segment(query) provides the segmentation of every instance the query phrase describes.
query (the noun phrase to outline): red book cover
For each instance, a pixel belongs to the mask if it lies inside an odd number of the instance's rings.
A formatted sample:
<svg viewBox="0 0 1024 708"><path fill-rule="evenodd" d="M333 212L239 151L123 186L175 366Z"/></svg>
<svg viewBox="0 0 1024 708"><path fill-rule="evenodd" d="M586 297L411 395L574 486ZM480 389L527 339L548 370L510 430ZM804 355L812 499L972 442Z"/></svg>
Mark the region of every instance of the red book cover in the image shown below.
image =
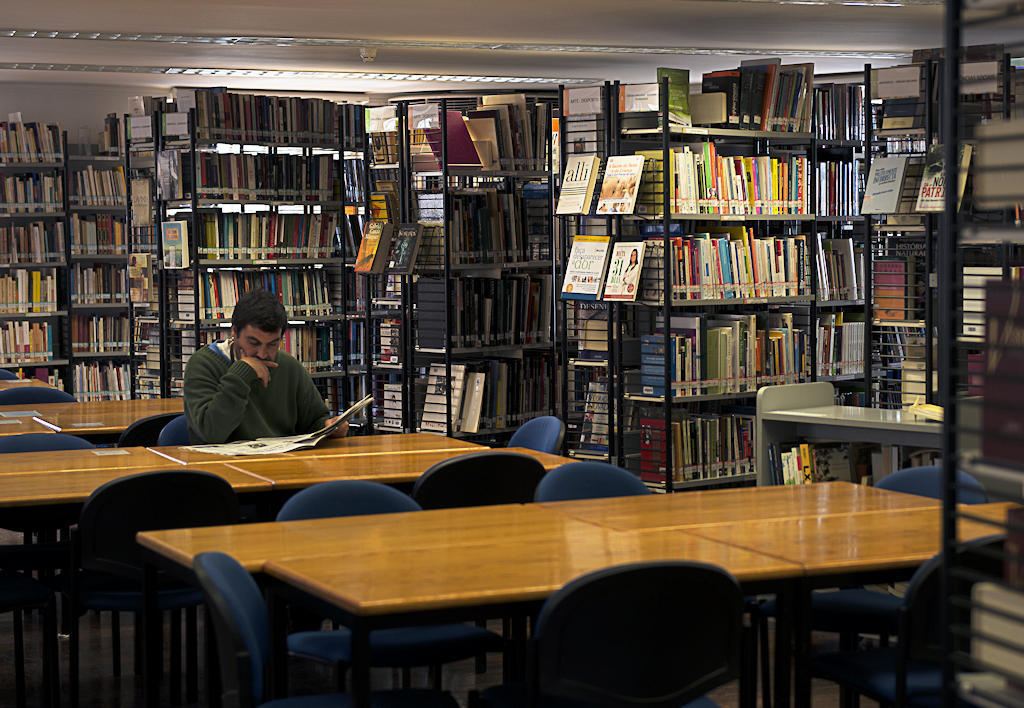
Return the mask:
<svg viewBox="0 0 1024 708"><path fill-rule="evenodd" d="M875 262L873 281L873 296L874 316L879 319L892 320L907 320L911 303L908 298L909 290L908 286L910 277L907 259L880 259Z"/></svg>

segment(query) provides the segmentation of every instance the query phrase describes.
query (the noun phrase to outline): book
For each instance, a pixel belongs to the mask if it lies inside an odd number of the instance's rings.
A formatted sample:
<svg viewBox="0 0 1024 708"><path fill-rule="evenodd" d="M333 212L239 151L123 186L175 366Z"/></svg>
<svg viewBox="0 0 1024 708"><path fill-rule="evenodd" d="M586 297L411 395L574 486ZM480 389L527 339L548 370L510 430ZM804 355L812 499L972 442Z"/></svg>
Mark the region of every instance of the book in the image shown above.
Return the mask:
<svg viewBox="0 0 1024 708"><path fill-rule="evenodd" d="M355 272L379 274L383 272L386 264L389 250L393 225L378 221L370 221L366 223L354 268Z"/></svg>
<svg viewBox="0 0 1024 708"><path fill-rule="evenodd" d="M669 122L687 127L692 125L689 97L690 80L688 69L680 69L657 67L657 74L658 84L660 88L663 78L668 77L668 100Z"/></svg>
<svg viewBox="0 0 1024 708"><path fill-rule="evenodd" d="M642 240L635 242L619 242L615 244L612 250L605 282L603 300L635 301L638 291L645 244Z"/></svg>
<svg viewBox="0 0 1024 708"><path fill-rule="evenodd" d="M917 200L914 211L939 212L945 210L945 186L944 145L936 144L929 147ZM957 196L957 210L963 197L972 150L972 146L964 143L960 148L960 157L958 173Z"/></svg>
<svg viewBox="0 0 1024 708"><path fill-rule="evenodd" d="M874 262L873 294L874 316L878 319L899 321L911 319L910 312L913 308L910 283L913 270L913 261L905 258L880 258Z"/></svg>
<svg viewBox="0 0 1024 708"><path fill-rule="evenodd" d="M871 165L861 210L862 214L886 214L895 213L898 208L908 161L906 157L881 157L873 159Z"/></svg>
<svg viewBox="0 0 1024 708"><path fill-rule="evenodd" d="M415 223L409 224L399 224L395 229L392 236L387 268L388 272L408 274L412 272L415 264L423 229L422 225Z"/></svg>
<svg viewBox="0 0 1024 708"><path fill-rule="evenodd" d="M726 122L717 127L732 128L741 128L740 94L741 88L741 69L733 70L717 71L705 73L702 77L702 94L721 93L726 96L727 114Z"/></svg>
<svg viewBox="0 0 1024 708"><path fill-rule="evenodd" d="M645 159L642 155L609 156L606 166L597 209L597 214L632 214L634 209L637 195L639 190Z"/></svg>
<svg viewBox="0 0 1024 708"><path fill-rule="evenodd" d="M574 238L567 264L561 294L562 299L571 300L600 300L610 249L610 237L605 236L578 235Z"/></svg>
<svg viewBox="0 0 1024 708"><path fill-rule="evenodd" d="M560 191L555 214L589 214L598 170L600 165L600 157L593 155L570 155L567 159L566 167Z"/></svg>
<svg viewBox="0 0 1024 708"><path fill-rule="evenodd" d="M161 223L161 235L163 251L163 266L167 269L179 269L188 268L190 264L190 255L188 243L188 221L169 221Z"/></svg>
<svg viewBox="0 0 1024 708"><path fill-rule="evenodd" d="M147 304L155 299L153 290L152 273L149 253L133 253L129 255L128 266L129 298L132 304Z"/></svg>

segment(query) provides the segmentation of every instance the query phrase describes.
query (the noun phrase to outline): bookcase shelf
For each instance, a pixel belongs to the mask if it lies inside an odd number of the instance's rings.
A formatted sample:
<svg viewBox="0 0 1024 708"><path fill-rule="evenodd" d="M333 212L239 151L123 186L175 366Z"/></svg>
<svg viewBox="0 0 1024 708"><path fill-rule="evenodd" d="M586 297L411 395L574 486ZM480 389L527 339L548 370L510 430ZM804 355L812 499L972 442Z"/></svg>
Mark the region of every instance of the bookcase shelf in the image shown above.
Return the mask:
<svg viewBox="0 0 1024 708"><path fill-rule="evenodd" d="M63 162L24 162L20 163L0 162L0 172L4 173L21 172L52 171L59 171L63 170L65 166Z"/></svg>
<svg viewBox="0 0 1024 708"><path fill-rule="evenodd" d="M65 317L69 314L67 310L59 310L52 312L34 312L12 313L0 313L0 320L42 319L47 319Z"/></svg>
<svg viewBox="0 0 1024 708"><path fill-rule="evenodd" d="M806 143L814 136L810 133L731 129L694 126L688 127L670 124L667 131L670 136L686 136L720 138L739 138L752 141L757 140L768 140L801 144ZM652 140L660 139L665 131L660 128L638 128L636 129L622 129L621 134L628 137L647 137Z"/></svg>
<svg viewBox="0 0 1024 708"><path fill-rule="evenodd" d="M199 259L199 265L208 269L223 268L242 268L251 267L260 268L306 266L311 266L337 264L344 264L344 259L337 257L330 258L278 258L256 259L235 259L231 258L209 259Z"/></svg>

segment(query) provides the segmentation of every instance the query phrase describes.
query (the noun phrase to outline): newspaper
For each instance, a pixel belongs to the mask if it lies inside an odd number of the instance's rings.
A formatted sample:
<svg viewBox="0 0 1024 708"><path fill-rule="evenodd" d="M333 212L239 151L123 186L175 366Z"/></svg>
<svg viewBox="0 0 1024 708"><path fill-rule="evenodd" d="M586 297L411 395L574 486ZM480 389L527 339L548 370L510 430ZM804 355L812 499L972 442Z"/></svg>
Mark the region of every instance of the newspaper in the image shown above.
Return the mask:
<svg viewBox="0 0 1024 708"><path fill-rule="evenodd" d="M278 454L308 447L315 447L319 442L333 433L346 421L373 401L373 396L368 396L352 406L330 424L310 433L291 436L258 438L254 440L189 446L183 446L183 449L229 456Z"/></svg>

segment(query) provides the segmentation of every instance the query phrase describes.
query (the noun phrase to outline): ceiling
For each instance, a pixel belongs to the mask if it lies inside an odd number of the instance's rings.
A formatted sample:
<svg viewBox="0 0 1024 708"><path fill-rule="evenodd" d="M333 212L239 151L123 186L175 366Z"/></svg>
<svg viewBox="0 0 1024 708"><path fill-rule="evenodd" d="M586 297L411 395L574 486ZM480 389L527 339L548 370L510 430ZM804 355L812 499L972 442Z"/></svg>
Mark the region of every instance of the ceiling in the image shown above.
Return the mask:
<svg viewBox="0 0 1024 708"><path fill-rule="evenodd" d="M943 7L932 0L914 0L913 4L864 0L850 5L831 0L777 2L754 0L523 0L508 2L453 0L371 0L363 3L332 0L184 0L164 3L148 0L37 0L6 3L0 25L0 82L62 83L164 87L202 85L281 91L397 93L425 90L509 88L517 83L386 80L324 75L333 72L541 78L534 88L553 86L564 80L652 82L658 65L691 69L691 78L707 70L733 68L743 57L781 55L785 63L814 61L818 73L855 72L867 62L879 67L908 62L911 48L941 46ZM4 30L185 34L178 42L31 38L2 36ZM152 67L305 71L318 72L308 76L226 76L138 73ZM226 37L291 38L282 45L251 39L232 44ZM371 64L360 60L360 47L377 47L376 58ZM27 64L62 65L57 68L20 68ZM99 64L121 69L99 72ZM302 38L335 41L299 42Z"/></svg>

